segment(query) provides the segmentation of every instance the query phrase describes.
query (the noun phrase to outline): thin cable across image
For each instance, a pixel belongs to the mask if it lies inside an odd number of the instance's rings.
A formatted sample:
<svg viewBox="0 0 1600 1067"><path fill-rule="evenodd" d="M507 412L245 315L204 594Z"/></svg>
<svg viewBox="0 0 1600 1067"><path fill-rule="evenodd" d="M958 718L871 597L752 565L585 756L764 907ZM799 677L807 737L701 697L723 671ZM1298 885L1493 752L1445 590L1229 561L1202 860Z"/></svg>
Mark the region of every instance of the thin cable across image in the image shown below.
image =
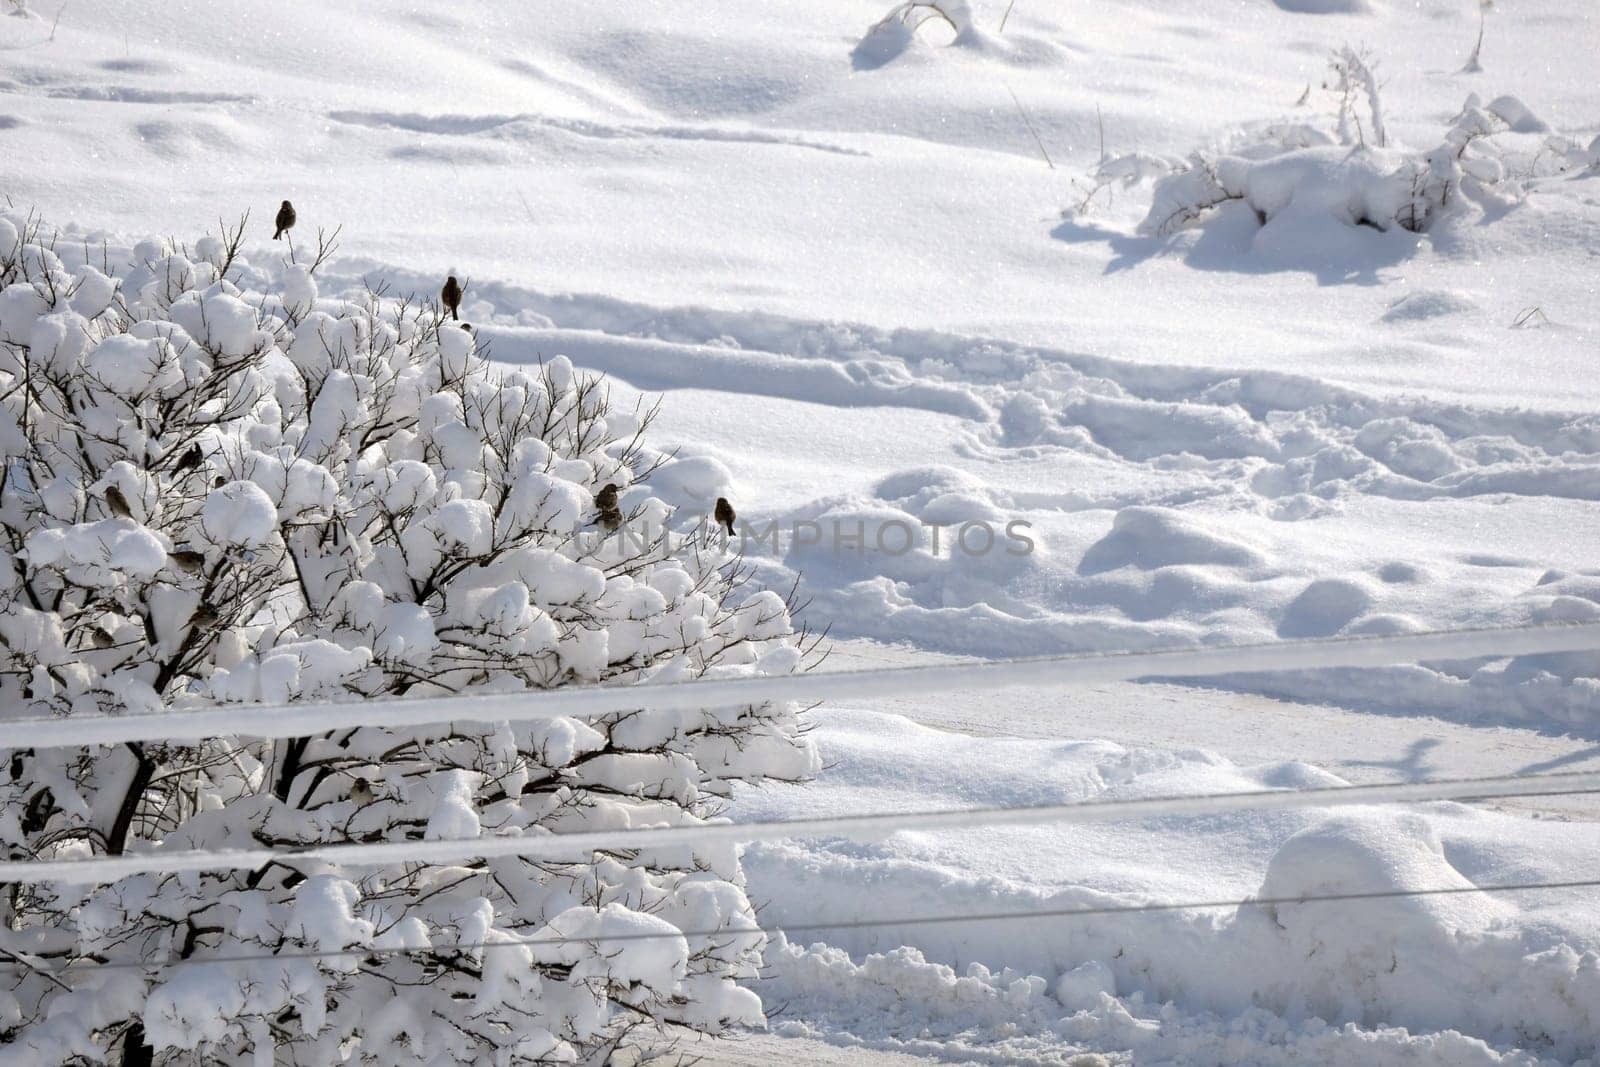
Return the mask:
<svg viewBox="0 0 1600 1067"><path fill-rule="evenodd" d="M61 966L43 959L29 960L16 951L0 947L0 953L11 956L11 961L0 960L0 970L27 970L54 975L115 970L159 971L173 966L331 959L357 959L416 954L445 955L516 948L532 948L701 938L767 936L915 926L1151 914L1190 911L1298 906L1466 895L1491 895L1600 888L1600 877L1573 880L1524 882L1484 885L1360 891L1292 896L1256 897L1097 905L1005 911L972 911L934 915L903 914L868 918L689 930L668 930L578 937L554 936L432 943L427 945L314 950L304 949L142 961L80 961Z"/></svg>
<svg viewBox="0 0 1600 1067"><path fill-rule="evenodd" d="M29 860L0 862L0 883L104 884L136 874L220 870L251 870L292 858L355 867L416 863L450 863L506 857L540 860L577 860L594 852L778 840L800 837L839 837L872 842L898 830L952 830L1010 825L1075 824L1266 811L1600 793L1600 771L1488 777L1402 783L1131 798L1039 805L874 813L754 823L721 823L468 838L227 849L176 850L69 860Z"/></svg>
<svg viewBox="0 0 1600 1067"><path fill-rule="evenodd" d="M74 716L0 721L0 749L101 745L146 741L196 742L220 736L291 737L376 725L392 729L450 722L529 722L558 718L595 719L644 707L664 711L788 701L810 702L943 693L959 688L998 689L1042 685L1088 685L1156 678L1190 678L1273 671L1384 666L1405 663L1587 651L1600 647L1600 621L1294 640L1134 652L1100 653L768 676L721 677L683 682L568 686L545 690L271 705L232 704L129 715Z"/></svg>

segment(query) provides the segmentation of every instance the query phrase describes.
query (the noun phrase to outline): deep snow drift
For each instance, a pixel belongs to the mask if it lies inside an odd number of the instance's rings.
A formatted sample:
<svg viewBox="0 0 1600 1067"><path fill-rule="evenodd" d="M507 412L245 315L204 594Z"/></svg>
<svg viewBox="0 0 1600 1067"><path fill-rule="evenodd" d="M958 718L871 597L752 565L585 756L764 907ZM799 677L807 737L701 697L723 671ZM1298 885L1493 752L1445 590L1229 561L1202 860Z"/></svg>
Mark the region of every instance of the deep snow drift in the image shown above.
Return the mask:
<svg viewBox="0 0 1600 1067"><path fill-rule="evenodd" d="M1027 1060L1060 1046L1126 1050L1136 1062L1350 1063L1521 1064L1592 1057L1600 1036L1600 929L1589 890L1189 910L1143 914L827 929L829 923L869 919L1515 883L1538 871L1552 879L1592 878L1600 827L1591 822L1545 822L1440 803L1414 808L1146 820L1124 825L894 834L875 844L815 841L753 846L745 853L751 888L771 922L819 924L771 956L762 995L788 1006L796 1034L842 1029L886 1047L928 1051L944 1040L981 1059L984 1046ZM1096 742L961 738L883 714L834 709L816 734L829 770L816 788L740 794L739 818L1073 801L1337 784L1340 779L1302 762L1241 767L1207 751L1163 751Z"/></svg>

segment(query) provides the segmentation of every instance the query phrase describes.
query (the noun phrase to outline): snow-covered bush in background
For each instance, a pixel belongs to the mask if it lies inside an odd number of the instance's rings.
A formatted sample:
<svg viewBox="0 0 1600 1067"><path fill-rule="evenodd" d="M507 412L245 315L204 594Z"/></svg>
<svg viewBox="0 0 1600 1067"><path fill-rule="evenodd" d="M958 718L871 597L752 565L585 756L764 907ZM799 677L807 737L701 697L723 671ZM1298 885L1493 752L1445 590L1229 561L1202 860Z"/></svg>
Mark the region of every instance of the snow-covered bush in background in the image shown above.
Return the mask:
<svg viewBox="0 0 1600 1067"><path fill-rule="evenodd" d="M558 357L534 373L493 368L439 311L367 293L336 302L320 297L309 272L290 267L279 297L244 290L223 276L267 278L212 237L190 253L150 240L128 253L43 242L37 222L0 216L0 539L0 706L9 717L111 714L196 705L540 689L574 682L792 672L802 657L783 597L743 588L743 575L711 548L598 536L592 494L614 481L630 519L662 526L668 509L641 484L650 467L638 415L610 410L603 385ZM251 872L138 876L92 888L10 886L0 906L13 969L0 989L0 1063L115 1062L471 1064L599 1058L626 1020L673 1021L704 1030L761 1018L759 1000L734 984L757 967L763 946L733 847L608 852L581 863L481 862L344 869L287 858ZM72 858L166 849L404 841L698 822L735 780L806 779L818 765L789 705L617 714L601 721L357 729L286 739L13 751L0 757L0 838L10 859ZM588 940L642 932L668 935L657 940Z"/></svg>
<svg viewBox="0 0 1600 1067"><path fill-rule="evenodd" d="M1490 138L1506 131L1526 132L1543 126L1515 97L1501 97L1486 106L1472 95L1437 144L1418 150L1396 146L1386 130L1378 85L1369 59L1347 47L1333 56L1331 89L1339 96L1333 129L1302 123L1271 125L1224 154L1196 153L1183 162L1161 160L1158 166L1120 167L1117 159L1102 164L1108 179L1132 180L1167 169L1154 183L1150 208L1138 229L1148 236L1167 236L1192 224L1227 202L1240 202L1252 209L1263 231L1256 244L1302 250L1340 241L1330 222L1384 232L1423 233L1463 199L1508 204L1522 192L1516 182L1506 180L1506 168Z"/></svg>
<svg viewBox="0 0 1600 1067"><path fill-rule="evenodd" d="M1333 80L1332 89L1339 94L1337 114L1337 134L1341 144L1367 144L1369 130L1371 143L1378 148L1386 147L1388 142L1378 82L1370 56L1345 45L1330 58L1329 65ZM1365 126L1361 123L1359 103L1365 103L1369 120Z"/></svg>
<svg viewBox="0 0 1600 1067"><path fill-rule="evenodd" d="M1600 135L1595 136L1586 146L1582 146L1559 134L1547 137L1533 163L1532 170L1536 176L1600 173Z"/></svg>
<svg viewBox="0 0 1600 1067"><path fill-rule="evenodd" d="M968 0L905 0L896 5L882 18L871 26L856 47L853 56L857 67L878 67L899 56L916 43L919 30L930 24L942 27L953 36L952 44L974 43L980 39Z"/></svg>

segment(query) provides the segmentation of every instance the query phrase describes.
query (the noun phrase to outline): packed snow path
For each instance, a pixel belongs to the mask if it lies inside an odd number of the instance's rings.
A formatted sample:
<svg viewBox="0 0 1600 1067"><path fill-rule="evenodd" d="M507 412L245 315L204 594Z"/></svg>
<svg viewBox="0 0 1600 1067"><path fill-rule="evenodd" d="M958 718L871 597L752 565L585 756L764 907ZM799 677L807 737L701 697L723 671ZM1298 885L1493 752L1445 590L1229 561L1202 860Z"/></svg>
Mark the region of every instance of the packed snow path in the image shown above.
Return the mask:
<svg viewBox="0 0 1600 1067"><path fill-rule="evenodd" d="M1054 352L932 335L853 339L849 350L812 351L791 331L786 353L615 336L509 327L485 330L499 358L529 360L556 350L667 393L661 428L681 449L656 484L691 511L726 493L759 529L774 522L784 535L776 549L753 538L746 545L769 585L801 581L814 623L840 635L906 642L945 653L1005 656L1359 634L1600 618L1600 575L1590 539L1600 487L1600 440L1594 415L1504 410L1420 400L1381 400L1308 378L1214 370L1159 371ZM1480 722L1522 722L1591 736L1597 729L1596 656L1578 656L1233 678L1238 686L1276 695ZM975 519L998 531L1023 521L1035 548L1027 555L953 550L954 529ZM912 553L860 550L898 545L904 530L921 530ZM750 324L749 344L777 342ZM938 552L926 528L945 528Z"/></svg>

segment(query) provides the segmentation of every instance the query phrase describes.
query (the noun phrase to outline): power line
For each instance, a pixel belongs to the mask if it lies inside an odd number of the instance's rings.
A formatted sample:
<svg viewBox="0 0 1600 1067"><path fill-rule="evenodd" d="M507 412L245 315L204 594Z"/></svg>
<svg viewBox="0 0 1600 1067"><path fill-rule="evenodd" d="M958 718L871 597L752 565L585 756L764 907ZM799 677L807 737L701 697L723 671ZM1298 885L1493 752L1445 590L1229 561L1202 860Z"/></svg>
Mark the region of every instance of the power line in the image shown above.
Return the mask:
<svg viewBox="0 0 1600 1067"><path fill-rule="evenodd" d="M903 915L772 925L690 930L639 931L619 934L517 938L509 935L500 940L460 941L429 945L286 951L140 961L80 961L59 967L49 960L24 961L15 950L0 948L13 957L13 962L0 961L0 969L27 969L50 975L107 969L160 969L181 964L224 964L307 959L361 958L398 954L441 954L577 944L604 944L684 938L691 939L822 932L907 926L1145 914L1184 911L1275 907L1478 894L1489 895L1538 891L1600 888L1600 878L1366 891L1286 896L1215 899L925 915Z"/></svg>
<svg viewBox="0 0 1600 1067"><path fill-rule="evenodd" d="M1363 805L1563 795L1600 792L1600 771L1457 779L1420 782L1131 798L1040 805L877 813L752 823L720 823L453 839L327 844L272 848L176 850L69 860L16 860L0 863L0 883L104 884L136 874L213 870L250 870L295 858L354 867L417 863L451 863L507 857L553 861L578 860L594 852L823 836L872 841L899 830L947 830L999 825L1080 824L1153 818Z"/></svg>
<svg viewBox="0 0 1600 1067"><path fill-rule="evenodd" d="M724 677L680 682L561 687L549 690L393 698L327 703L239 704L141 714L16 719L0 723L0 750L64 746L113 745L136 741L196 742L223 736L292 737L374 725L393 729L449 722L523 722L559 718L594 719L643 707L665 711L751 704L946 693L953 689L1095 684L1157 677L1190 678L1239 673L1341 667L1369 667L1433 660L1461 660L1600 649L1600 621L1334 638L1132 652L1072 655L775 676Z"/></svg>

